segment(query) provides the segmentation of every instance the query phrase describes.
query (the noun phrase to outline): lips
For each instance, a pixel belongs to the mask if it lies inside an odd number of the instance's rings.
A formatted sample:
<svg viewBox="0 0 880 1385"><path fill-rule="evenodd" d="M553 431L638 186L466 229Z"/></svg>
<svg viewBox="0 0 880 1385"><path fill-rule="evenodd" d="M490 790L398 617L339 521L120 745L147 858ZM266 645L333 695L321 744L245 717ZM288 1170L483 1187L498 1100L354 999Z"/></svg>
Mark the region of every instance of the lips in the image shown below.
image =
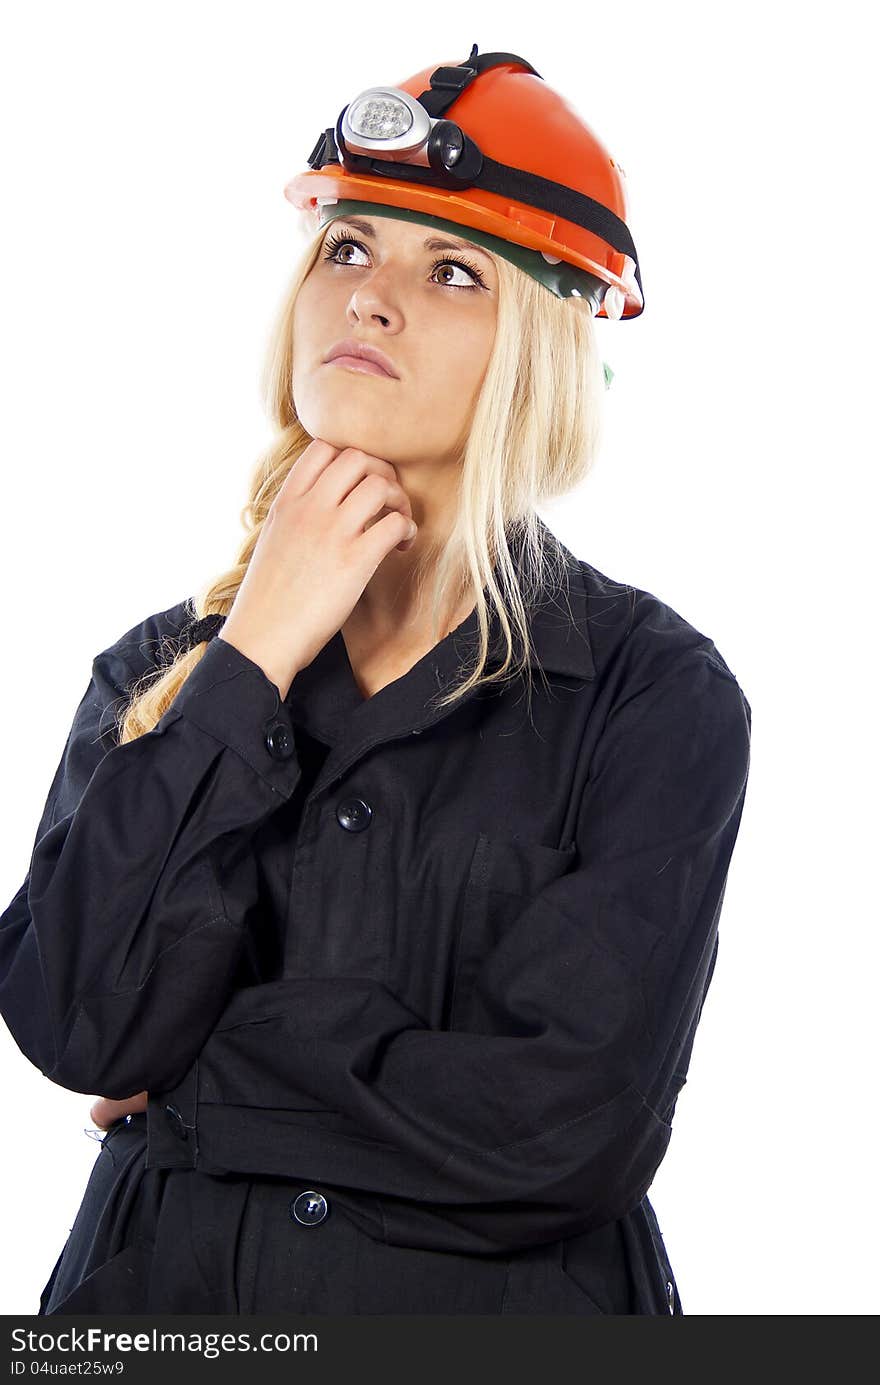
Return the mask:
<svg viewBox="0 0 880 1385"><path fill-rule="evenodd" d="M386 370L369 360L349 355L342 355L333 358L327 363L336 366L347 367L363 373L381 376L385 378L392 378Z"/></svg>
<svg viewBox="0 0 880 1385"><path fill-rule="evenodd" d="M324 358L324 363L328 364L332 363L374 374L382 374L391 378L399 378L390 359L380 350L365 343L349 338L336 343Z"/></svg>

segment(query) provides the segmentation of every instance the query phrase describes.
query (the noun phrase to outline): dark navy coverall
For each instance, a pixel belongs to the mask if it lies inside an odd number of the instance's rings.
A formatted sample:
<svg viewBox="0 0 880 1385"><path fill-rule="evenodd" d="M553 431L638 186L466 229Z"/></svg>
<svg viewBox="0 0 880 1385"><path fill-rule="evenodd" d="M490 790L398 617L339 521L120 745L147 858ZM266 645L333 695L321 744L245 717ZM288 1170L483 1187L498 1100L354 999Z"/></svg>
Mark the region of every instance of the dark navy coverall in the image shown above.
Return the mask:
<svg viewBox="0 0 880 1385"><path fill-rule="evenodd" d="M486 1313L655 1314L683 1311L648 1191L665 1151L716 955L720 909L745 799L752 709L714 643L651 593L612 580L564 547L564 588L547 585L529 613L535 656L551 685L534 678L530 719L522 680L481 689L441 711L433 698L456 683L476 643L476 611L396 681L364 699L337 631L282 699L264 671L218 634L154 730L125 745L114 744L113 721L131 683L162 660L193 616L189 599L139 622L96 657L46 803L25 882L0 919L0 1011L21 1051L52 1081L74 1091L120 1099L147 1089L148 1111L114 1125L103 1141L75 1224L42 1294L40 1312Z"/></svg>

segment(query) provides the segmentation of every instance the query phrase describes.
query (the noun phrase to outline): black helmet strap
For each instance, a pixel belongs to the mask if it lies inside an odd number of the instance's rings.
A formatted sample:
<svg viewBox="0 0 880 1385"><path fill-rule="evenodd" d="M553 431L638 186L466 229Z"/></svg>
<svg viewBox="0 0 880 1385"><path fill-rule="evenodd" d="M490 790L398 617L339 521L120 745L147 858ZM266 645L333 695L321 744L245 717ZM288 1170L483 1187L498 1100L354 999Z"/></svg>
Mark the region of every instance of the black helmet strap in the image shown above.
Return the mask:
<svg viewBox="0 0 880 1385"><path fill-rule="evenodd" d="M417 98L432 118L441 118L458 97L476 77L490 68L506 63L518 64L537 77L543 79L533 66L518 55L501 52L478 55L475 43L468 58L463 63L453 66L439 66L431 75L429 88Z"/></svg>

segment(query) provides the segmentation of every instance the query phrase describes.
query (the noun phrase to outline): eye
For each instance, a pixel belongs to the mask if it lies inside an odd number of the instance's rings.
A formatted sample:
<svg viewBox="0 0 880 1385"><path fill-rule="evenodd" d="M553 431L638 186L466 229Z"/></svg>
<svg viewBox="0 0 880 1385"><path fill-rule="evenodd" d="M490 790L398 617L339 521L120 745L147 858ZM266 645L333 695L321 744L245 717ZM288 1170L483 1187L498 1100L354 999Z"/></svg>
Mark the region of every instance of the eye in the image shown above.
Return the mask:
<svg viewBox="0 0 880 1385"><path fill-rule="evenodd" d="M329 239L325 248L324 259L340 264L352 262L349 260L340 260L336 252L344 245L351 245L359 249L364 250L363 245L356 241L351 237L334 233Z"/></svg>
<svg viewBox="0 0 880 1385"><path fill-rule="evenodd" d="M472 276L470 284L448 284L445 286L472 289L480 286L485 287L485 282L482 276L475 266L465 259L448 258L435 260L432 269L432 273L442 266L462 270Z"/></svg>
<svg viewBox="0 0 880 1385"><path fill-rule="evenodd" d="M486 287L485 281L477 267L464 258L447 257L434 260L431 269L432 277L439 268L444 266L463 271L471 277L471 283L449 283L441 284L442 287L471 291L479 287ZM356 249L367 253L363 244L348 235L335 233L326 241L323 258L327 261L341 265L352 264L351 258L339 258L342 247L350 245Z"/></svg>

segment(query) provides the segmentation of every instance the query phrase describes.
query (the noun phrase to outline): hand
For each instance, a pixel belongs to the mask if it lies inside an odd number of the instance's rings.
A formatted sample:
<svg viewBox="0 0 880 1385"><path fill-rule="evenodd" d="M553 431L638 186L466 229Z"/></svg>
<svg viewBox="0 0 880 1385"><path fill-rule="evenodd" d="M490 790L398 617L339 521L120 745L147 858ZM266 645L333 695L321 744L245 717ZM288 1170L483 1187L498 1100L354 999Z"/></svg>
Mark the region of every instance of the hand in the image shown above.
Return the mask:
<svg viewBox="0 0 880 1385"><path fill-rule="evenodd" d="M146 1110L148 1095L146 1090L134 1096L123 1100L113 1100L100 1097L93 1105L90 1110L90 1116L96 1127L106 1130L115 1122L127 1114L141 1112Z"/></svg>
<svg viewBox="0 0 880 1385"><path fill-rule="evenodd" d="M321 439L313 439L293 465L268 513L244 577L219 635L260 666L285 698L295 674L309 664L347 619L379 564L396 546L404 552L412 546L410 502L391 463L355 448L338 449Z"/></svg>

